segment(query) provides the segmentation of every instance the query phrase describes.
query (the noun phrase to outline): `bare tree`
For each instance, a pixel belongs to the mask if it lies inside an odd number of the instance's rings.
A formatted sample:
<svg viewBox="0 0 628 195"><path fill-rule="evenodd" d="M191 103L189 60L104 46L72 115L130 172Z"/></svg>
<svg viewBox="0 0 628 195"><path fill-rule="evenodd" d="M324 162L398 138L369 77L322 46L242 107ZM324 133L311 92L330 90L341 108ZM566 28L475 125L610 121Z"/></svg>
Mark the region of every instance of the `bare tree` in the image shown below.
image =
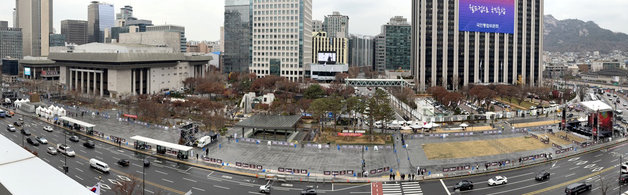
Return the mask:
<svg viewBox="0 0 628 195"><path fill-rule="evenodd" d="M602 195L606 195L610 188L609 182L604 180L606 179L602 176L600 176L599 181L600 185L600 189L602 193Z"/></svg>
<svg viewBox="0 0 628 195"><path fill-rule="evenodd" d="M118 195L133 195L139 193L141 194L142 189L142 181L134 174L135 175L130 175L127 180L116 180L118 181L112 188L113 191Z"/></svg>

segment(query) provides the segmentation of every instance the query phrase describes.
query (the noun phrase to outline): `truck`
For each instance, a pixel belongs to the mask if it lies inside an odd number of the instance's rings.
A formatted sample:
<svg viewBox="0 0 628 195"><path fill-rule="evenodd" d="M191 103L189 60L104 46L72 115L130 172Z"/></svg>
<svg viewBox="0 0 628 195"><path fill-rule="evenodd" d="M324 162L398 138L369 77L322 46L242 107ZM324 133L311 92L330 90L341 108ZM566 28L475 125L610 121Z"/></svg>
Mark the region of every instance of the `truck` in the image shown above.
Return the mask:
<svg viewBox="0 0 628 195"><path fill-rule="evenodd" d="M194 145L199 148L203 148L204 147L212 142L212 138L209 136L204 136L196 140L195 144Z"/></svg>

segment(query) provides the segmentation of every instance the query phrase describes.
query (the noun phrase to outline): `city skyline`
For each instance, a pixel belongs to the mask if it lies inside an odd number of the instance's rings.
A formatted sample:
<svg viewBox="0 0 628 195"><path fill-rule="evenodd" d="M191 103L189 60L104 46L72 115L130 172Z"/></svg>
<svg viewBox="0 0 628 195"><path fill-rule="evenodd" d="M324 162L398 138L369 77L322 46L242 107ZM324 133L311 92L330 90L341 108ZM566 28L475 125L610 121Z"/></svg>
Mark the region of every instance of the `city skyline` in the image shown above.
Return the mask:
<svg viewBox="0 0 628 195"><path fill-rule="evenodd" d="M126 5L131 5L134 9L134 14L137 18L152 20L155 25L172 24L186 27L186 36L191 40L202 40L215 41L220 39L220 28L224 23L224 0L187 0L184 6L162 6L173 1L166 0L144 1L118 0L103 1L114 5L114 10L118 13L120 8ZM313 6L312 20L323 20L325 15L330 15L334 11L339 11L350 18L349 27L351 34L375 35L379 33L381 25L385 24L390 18L396 15L400 15L406 18L411 18L411 1L403 0L378 1L370 0L365 1L351 0L336 1L328 0L314 0ZM602 27L617 32L628 33L628 26L623 25L623 21L628 21L628 15L622 9L628 6L628 1L616 0L608 0L601 4L593 1L577 0L573 1L561 0L555 0L545 2L545 14L552 15L560 20L573 18L588 21L593 21ZM92 0L79 0L75 1L63 0L53 1L53 21L55 32L60 34L60 21L68 19L87 20L87 7ZM8 5L0 8L0 20L9 21L9 26L13 26L12 11L15 6L15 0L0 0L3 5ZM388 9L380 9L384 6ZM199 23L199 17L203 20ZM598 10L605 10L603 13Z"/></svg>

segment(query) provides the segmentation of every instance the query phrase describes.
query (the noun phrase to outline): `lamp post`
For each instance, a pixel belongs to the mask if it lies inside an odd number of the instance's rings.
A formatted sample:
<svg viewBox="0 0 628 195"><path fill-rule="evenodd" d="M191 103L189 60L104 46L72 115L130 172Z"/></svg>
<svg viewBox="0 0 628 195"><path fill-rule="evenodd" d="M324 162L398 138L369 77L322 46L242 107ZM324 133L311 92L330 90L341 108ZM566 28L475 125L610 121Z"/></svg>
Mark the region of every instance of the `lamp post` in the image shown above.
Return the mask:
<svg viewBox="0 0 628 195"><path fill-rule="evenodd" d="M142 164L143 169L142 174L142 195L144 195L145 191L145 169L146 165L145 167L144 162L146 159L145 155L144 157L141 164Z"/></svg>

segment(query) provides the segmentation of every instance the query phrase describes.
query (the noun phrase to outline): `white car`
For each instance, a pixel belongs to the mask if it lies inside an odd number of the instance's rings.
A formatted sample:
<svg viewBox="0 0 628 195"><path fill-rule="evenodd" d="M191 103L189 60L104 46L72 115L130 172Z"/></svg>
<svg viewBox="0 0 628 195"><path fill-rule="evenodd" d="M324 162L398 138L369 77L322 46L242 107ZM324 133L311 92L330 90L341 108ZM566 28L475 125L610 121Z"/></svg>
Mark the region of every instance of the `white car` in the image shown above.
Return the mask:
<svg viewBox="0 0 628 195"><path fill-rule="evenodd" d="M259 192L262 193L266 193L270 194L271 190L271 186L270 182L264 185L261 185L259 188Z"/></svg>
<svg viewBox="0 0 628 195"><path fill-rule="evenodd" d="M494 178L490 178L488 181L488 185L490 186L506 184L507 182L507 178L503 176L495 176Z"/></svg>
<svg viewBox="0 0 628 195"><path fill-rule="evenodd" d="M52 132L53 130L54 129L50 126L47 126L43 127L43 130L48 132Z"/></svg>
<svg viewBox="0 0 628 195"><path fill-rule="evenodd" d="M56 155L57 153L57 149L56 149L53 147L48 147L47 150L48 153L52 155Z"/></svg>
<svg viewBox="0 0 628 195"><path fill-rule="evenodd" d="M59 152L71 157L74 157L75 156L75 152L70 148L71 147L64 144L58 144L57 147L57 149Z"/></svg>

